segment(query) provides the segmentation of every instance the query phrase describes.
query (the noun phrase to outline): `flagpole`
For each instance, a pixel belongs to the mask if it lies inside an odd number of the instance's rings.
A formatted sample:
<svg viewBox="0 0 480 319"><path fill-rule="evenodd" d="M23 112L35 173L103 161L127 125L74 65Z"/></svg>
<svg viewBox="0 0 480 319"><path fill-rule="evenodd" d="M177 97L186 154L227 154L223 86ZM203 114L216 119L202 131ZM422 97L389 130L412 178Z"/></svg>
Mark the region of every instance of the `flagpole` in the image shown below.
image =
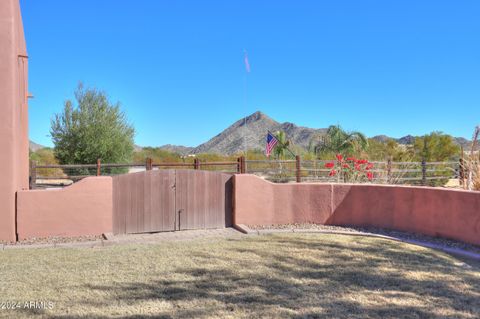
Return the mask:
<svg viewBox="0 0 480 319"><path fill-rule="evenodd" d="M245 161L247 158L248 148L246 134L247 136L247 124L248 102L248 73L250 72L250 68L249 64L247 51L244 48L244 61L245 65L244 82L244 115L244 120L243 139L244 153Z"/></svg>
<svg viewBox="0 0 480 319"><path fill-rule="evenodd" d="M247 145L246 141L247 127L247 111L248 113L247 106L247 72L245 72L244 77L244 120L243 139L244 149L244 153L245 161L247 158Z"/></svg>

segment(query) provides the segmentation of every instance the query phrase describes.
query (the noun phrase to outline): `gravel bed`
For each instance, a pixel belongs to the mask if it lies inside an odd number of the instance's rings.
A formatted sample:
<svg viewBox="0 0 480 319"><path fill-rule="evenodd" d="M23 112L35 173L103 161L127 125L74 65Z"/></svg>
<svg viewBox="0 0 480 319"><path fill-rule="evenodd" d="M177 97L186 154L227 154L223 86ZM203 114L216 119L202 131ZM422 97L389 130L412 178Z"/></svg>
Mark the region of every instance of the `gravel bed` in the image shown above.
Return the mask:
<svg viewBox="0 0 480 319"><path fill-rule="evenodd" d="M375 234L388 236L406 240L411 240L424 242L444 246L444 247L460 249L480 254L480 246L478 246L462 242L438 237L432 237L424 235L381 228L373 227L340 226L334 226L307 223L303 224L285 224L279 225L257 226L252 226L248 225L248 227L254 230L271 230L275 229L286 230L304 229L330 231L336 231L358 233Z"/></svg>
<svg viewBox="0 0 480 319"><path fill-rule="evenodd" d="M34 245L41 244L60 244L69 243L90 242L97 241L102 239L102 236L80 236L76 237L72 237L68 238L62 237L35 238L23 240L16 242L12 242L0 241L0 244L12 246Z"/></svg>

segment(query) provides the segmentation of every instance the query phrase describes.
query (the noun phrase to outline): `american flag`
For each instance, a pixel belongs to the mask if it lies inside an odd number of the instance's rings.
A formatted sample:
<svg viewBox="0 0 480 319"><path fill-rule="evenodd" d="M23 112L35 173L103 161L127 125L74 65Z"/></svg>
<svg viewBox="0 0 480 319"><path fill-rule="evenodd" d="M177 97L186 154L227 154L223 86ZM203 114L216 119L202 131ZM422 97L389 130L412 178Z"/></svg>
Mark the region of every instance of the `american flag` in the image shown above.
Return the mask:
<svg viewBox="0 0 480 319"><path fill-rule="evenodd" d="M274 136L269 132L268 132L266 140L266 146L265 153L267 157L269 157L272 151L278 142L277 138Z"/></svg>

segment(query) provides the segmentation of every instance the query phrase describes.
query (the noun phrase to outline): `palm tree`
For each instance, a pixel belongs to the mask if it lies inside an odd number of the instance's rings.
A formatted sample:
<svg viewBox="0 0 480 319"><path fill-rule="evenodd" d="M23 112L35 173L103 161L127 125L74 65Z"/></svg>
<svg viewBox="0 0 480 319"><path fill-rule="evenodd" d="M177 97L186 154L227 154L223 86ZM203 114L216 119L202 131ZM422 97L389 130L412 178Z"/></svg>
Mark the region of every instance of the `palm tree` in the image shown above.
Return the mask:
<svg viewBox="0 0 480 319"><path fill-rule="evenodd" d="M314 150L317 155L321 153L347 154L349 155L363 151L368 147L368 141L367 137L363 134L356 131L348 132L344 130L338 125L331 125L327 130L326 134L322 137L320 142L315 146Z"/></svg>
<svg viewBox="0 0 480 319"><path fill-rule="evenodd" d="M274 153L277 159L281 159L281 160L285 159L285 157L289 144L290 146L290 142L291 141L287 140L285 132L281 131L278 131L275 135L278 141L274 149Z"/></svg>
<svg viewBox="0 0 480 319"><path fill-rule="evenodd" d="M274 151L275 157L279 160L284 160L289 146L291 141L287 140L285 132L281 131L276 131L278 132L274 135L278 141L278 142L275 147L273 153ZM283 164L280 162L278 163L279 167L279 173L277 177L279 181L285 180L286 181L288 180L283 168Z"/></svg>

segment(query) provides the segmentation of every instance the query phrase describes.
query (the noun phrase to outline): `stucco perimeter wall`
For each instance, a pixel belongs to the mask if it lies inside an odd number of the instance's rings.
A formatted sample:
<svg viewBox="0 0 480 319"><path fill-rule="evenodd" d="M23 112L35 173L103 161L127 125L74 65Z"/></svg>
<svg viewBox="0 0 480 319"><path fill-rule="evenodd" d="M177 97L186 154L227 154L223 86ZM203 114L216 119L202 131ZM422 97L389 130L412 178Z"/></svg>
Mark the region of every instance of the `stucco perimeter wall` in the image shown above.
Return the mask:
<svg viewBox="0 0 480 319"><path fill-rule="evenodd" d="M28 96L28 62L21 15L20 11L19 0L0 0L0 136L0 181L0 240L15 241L15 193L20 190L28 188L28 106L27 102Z"/></svg>
<svg viewBox="0 0 480 319"><path fill-rule="evenodd" d="M236 224L257 225L268 225L309 222L330 225L374 226L454 239L474 244L480 245L480 193L467 191L420 187L371 185L323 184L273 184L252 175L235 175L235 195L234 220Z"/></svg>
<svg viewBox="0 0 480 319"><path fill-rule="evenodd" d="M330 218L331 210L332 186L328 184L274 184L266 181L254 175L242 175L234 176L234 224L257 225L267 225L310 222L323 224Z"/></svg>
<svg viewBox="0 0 480 319"><path fill-rule="evenodd" d="M344 225L375 226L459 240L470 243L480 245L480 192L421 187L384 186L382 185L333 185L333 213L327 223L334 225Z"/></svg>
<svg viewBox="0 0 480 319"><path fill-rule="evenodd" d="M17 199L17 226L18 236L20 240L33 237L40 238L53 236L68 237L91 235L99 235L103 233L112 232L112 177L89 177L66 188L55 190L41 190L19 191Z"/></svg>

